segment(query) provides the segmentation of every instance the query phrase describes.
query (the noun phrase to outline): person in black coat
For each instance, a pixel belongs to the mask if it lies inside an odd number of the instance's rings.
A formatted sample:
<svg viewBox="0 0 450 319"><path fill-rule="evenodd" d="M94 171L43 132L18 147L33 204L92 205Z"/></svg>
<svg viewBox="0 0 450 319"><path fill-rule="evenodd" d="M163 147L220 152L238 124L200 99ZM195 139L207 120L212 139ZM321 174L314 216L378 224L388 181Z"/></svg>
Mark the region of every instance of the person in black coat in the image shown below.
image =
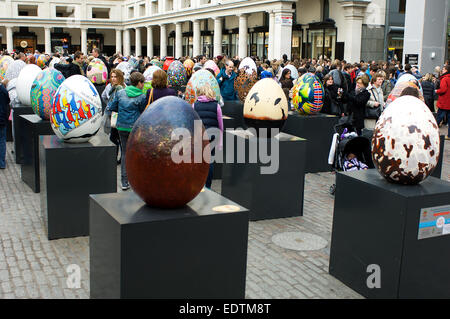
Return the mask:
<svg viewBox="0 0 450 319"><path fill-rule="evenodd" d="M435 90L436 90L435 86L433 82L433 76L431 73L427 73L423 79L421 83L422 86L424 99L426 104L429 108L431 112L435 112L434 104L435 96Z"/></svg>
<svg viewBox="0 0 450 319"><path fill-rule="evenodd" d="M365 109L366 105L370 98L370 94L367 88L369 81L368 76L364 74L360 76L356 79L356 86L355 90L350 92L347 97L348 101L348 105L349 113L352 118L352 124L358 135L362 135L362 130L364 127Z"/></svg>
<svg viewBox="0 0 450 319"><path fill-rule="evenodd" d="M321 113L333 115L341 116L344 112L343 106L341 101L342 91L339 91L339 87L335 84L333 78L331 74L327 74L324 78L323 84L324 90L324 97L323 106L321 110Z"/></svg>
<svg viewBox="0 0 450 319"><path fill-rule="evenodd" d="M9 117L10 111L10 100L9 95L5 87L0 83L0 169L5 169L6 165L6 143L7 125Z"/></svg>
<svg viewBox="0 0 450 319"><path fill-rule="evenodd" d="M81 66L83 59L83 54L81 51L77 51L74 55L74 59L73 61L70 57L66 57L68 64L56 63L54 66L54 68L62 73L66 79L73 75L84 75L84 73L81 67Z"/></svg>

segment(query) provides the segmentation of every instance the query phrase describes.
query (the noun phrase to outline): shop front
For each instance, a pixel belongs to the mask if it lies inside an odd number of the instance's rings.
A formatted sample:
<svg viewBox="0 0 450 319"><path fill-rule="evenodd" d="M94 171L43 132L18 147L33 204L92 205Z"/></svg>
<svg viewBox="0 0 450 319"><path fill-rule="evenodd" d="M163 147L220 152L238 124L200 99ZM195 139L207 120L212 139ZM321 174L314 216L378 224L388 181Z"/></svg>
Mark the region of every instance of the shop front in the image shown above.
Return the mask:
<svg viewBox="0 0 450 319"><path fill-rule="evenodd" d="M329 20L327 21L314 23L310 23L307 30L306 52L307 58L314 58L318 59L323 58L327 58L333 60L336 58L336 49L337 29L333 20Z"/></svg>

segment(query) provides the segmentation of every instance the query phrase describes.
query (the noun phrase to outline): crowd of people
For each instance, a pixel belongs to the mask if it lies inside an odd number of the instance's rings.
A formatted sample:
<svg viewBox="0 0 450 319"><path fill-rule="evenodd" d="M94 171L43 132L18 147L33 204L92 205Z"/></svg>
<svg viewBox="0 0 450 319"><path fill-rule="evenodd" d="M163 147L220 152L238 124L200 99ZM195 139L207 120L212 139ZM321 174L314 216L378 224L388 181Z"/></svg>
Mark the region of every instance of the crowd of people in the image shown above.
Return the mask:
<svg viewBox="0 0 450 319"><path fill-rule="evenodd" d="M401 93L418 97L422 94L426 104L432 112L437 112L437 121L440 126L449 122L450 108L450 68L448 60L443 67L436 67L433 73L421 74L417 68L408 64L403 65L398 62L361 61L353 64L346 61L324 59L297 59L290 61L285 54L280 60L264 60L257 57L252 57L257 67L257 79L273 78L281 87L291 103L293 89L296 79L306 73L313 73L323 84L324 91L322 113L330 114L348 118L358 134L362 134L364 128L373 129L376 122L376 116L367 117L368 109L378 110L378 117L386 105L390 93L402 76L408 75L413 77L422 92L416 92L409 87ZM46 56L46 66L51 66L58 70L67 78L76 74L85 76L90 61L95 58L101 59L108 69L107 83L95 86L102 98L103 110L107 119L105 129L121 154L125 154L127 140L134 123L143 111L155 101L165 96L183 96L182 88L171 88L168 84L167 73L162 70L154 71L152 81L152 89L144 93L143 88L146 80L143 75L148 68L152 66L155 60L164 61L158 57L126 57L119 53L109 57L103 55L98 48L94 48L88 57L79 51L71 55L57 53ZM221 71L217 75L211 70L216 77L223 101L239 100L234 83L238 75L239 64L243 60L238 57L217 56L212 59ZM199 114L205 125L223 130L222 116L220 106L221 102L209 85L197 88L197 100L193 107ZM6 89L3 84L0 88L0 169L5 167L5 152L6 126L9 114L10 101ZM189 58L195 62L192 73L202 69L208 60L207 56L201 55L196 57L184 57L179 59L182 63ZM28 64L35 64L40 53L28 54L18 52L11 55L15 60L19 59ZM120 63L132 59L138 62L127 78L117 67ZM125 166L125 156L118 160L122 166L122 190L129 189ZM206 187L211 187L212 172L211 168ZM110 121L114 116L117 111L117 121ZM297 70L296 74L292 74L293 67ZM0 51L1 56L9 53ZM450 136L450 127L446 139Z"/></svg>

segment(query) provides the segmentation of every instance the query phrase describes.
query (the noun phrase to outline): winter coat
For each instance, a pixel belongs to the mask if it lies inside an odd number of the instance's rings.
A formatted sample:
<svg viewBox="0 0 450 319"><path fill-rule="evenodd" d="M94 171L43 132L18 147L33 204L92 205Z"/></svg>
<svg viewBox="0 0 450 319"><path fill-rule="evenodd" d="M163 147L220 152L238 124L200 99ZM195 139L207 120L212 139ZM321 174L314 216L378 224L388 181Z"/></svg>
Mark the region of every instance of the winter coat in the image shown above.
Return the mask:
<svg viewBox="0 0 450 319"><path fill-rule="evenodd" d="M435 91L435 86L433 82L429 81L422 81L421 85L422 85L423 94L425 102L431 111L433 112L435 111L434 109Z"/></svg>
<svg viewBox="0 0 450 319"><path fill-rule="evenodd" d="M340 115L345 112L344 111L343 106L338 95L338 87L335 83L330 86L324 86L324 95L323 106L320 113L335 115ZM338 109L339 109L338 113L336 113L332 112L332 106L333 104L337 105Z"/></svg>
<svg viewBox="0 0 450 319"><path fill-rule="evenodd" d="M54 66L54 68L62 73L66 79L73 75L82 75L82 71L81 71L80 67L72 62L73 63L66 64L56 63Z"/></svg>
<svg viewBox="0 0 450 319"><path fill-rule="evenodd" d="M439 97L438 96L437 106L439 109L450 110L450 73L446 73L440 77L440 88L435 92L437 93Z"/></svg>
<svg viewBox="0 0 450 319"><path fill-rule="evenodd" d="M4 86L0 84L0 127L3 127L7 125L10 113L10 100L8 92Z"/></svg>
<svg viewBox="0 0 450 319"><path fill-rule="evenodd" d="M145 106L146 96L142 91L137 88L133 86L129 86L124 89L119 91L115 96L113 101L108 105L108 111L118 112L117 122L116 126L119 131L126 131L130 132L135 122L139 117L141 113L145 110Z"/></svg>
<svg viewBox="0 0 450 319"><path fill-rule="evenodd" d="M391 81L385 79L381 87L382 89L384 98L384 102L386 102L388 97L392 90L394 86L393 86Z"/></svg>
<svg viewBox="0 0 450 319"><path fill-rule="evenodd" d="M384 105L384 97L382 89L382 87L377 88L371 85L368 85L370 86L366 89L368 90L370 94L370 98L366 105L367 105L367 107L375 108L376 107L375 104L377 101L381 106L383 109Z"/></svg>
<svg viewBox="0 0 450 319"><path fill-rule="evenodd" d="M355 89L355 91L351 91L348 95L348 105L349 113L353 115L352 124L355 129L360 129L364 128L365 107L370 98L370 94L368 90L364 89L357 94Z"/></svg>
<svg viewBox="0 0 450 319"><path fill-rule="evenodd" d="M238 100L237 93L235 89L234 88L234 82L237 76L235 72L233 70L230 77L226 74L226 70L225 68L220 71L220 72L216 78L218 82L220 89L221 95L224 101L231 101Z"/></svg>

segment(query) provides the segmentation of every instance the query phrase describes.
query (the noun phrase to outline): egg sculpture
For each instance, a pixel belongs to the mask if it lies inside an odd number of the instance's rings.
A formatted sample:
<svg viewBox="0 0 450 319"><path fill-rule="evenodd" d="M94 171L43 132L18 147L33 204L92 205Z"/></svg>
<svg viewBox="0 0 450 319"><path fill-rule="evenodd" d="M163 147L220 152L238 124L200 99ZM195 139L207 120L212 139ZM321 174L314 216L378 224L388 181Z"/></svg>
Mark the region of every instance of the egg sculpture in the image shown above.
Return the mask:
<svg viewBox="0 0 450 319"><path fill-rule="evenodd" d="M163 64L162 69L165 71L167 71L170 65L174 60L174 58L172 57L166 57L166 58Z"/></svg>
<svg viewBox="0 0 450 319"><path fill-rule="evenodd" d="M210 69L214 71L216 77L220 72L220 70L217 65L213 60L209 60L207 61L206 61L203 67L205 69Z"/></svg>
<svg viewBox="0 0 450 319"><path fill-rule="evenodd" d="M131 73L132 69L133 71L131 64L125 61L124 61L120 63L119 63L116 68L121 71L123 72L125 81L128 81L130 77Z"/></svg>
<svg viewBox="0 0 450 319"><path fill-rule="evenodd" d="M64 81L57 90L55 94L50 120L52 128L55 133L58 137L66 142L75 143L81 143L87 141L99 131L101 124L102 112L100 96L90 80L80 75L73 75Z"/></svg>
<svg viewBox="0 0 450 319"><path fill-rule="evenodd" d="M291 77L294 81L295 80L299 78L299 74L297 69L294 65L290 64L286 66L285 69L289 69L291 72Z"/></svg>
<svg viewBox="0 0 450 319"><path fill-rule="evenodd" d="M180 87L186 85L187 81L187 74L185 69L183 65L180 61L175 61L170 64L170 65L167 72L169 85L176 87Z"/></svg>
<svg viewBox="0 0 450 319"><path fill-rule="evenodd" d="M151 64L160 68L161 69L163 69L164 62L157 59L154 59L150 61Z"/></svg>
<svg viewBox="0 0 450 319"><path fill-rule="evenodd" d="M0 60L0 80L3 80L8 69L10 64L11 64L15 61L14 60L12 57L8 56L3 56Z"/></svg>
<svg viewBox="0 0 450 319"><path fill-rule="evenodd" d="M133 71L134 70L138 70L139 64L139 62L137 58L133 57L131 57L128 62L131 66Z"/></svg>
<svg viewBox="0 0 450 319"><path fill-rule="evenodd" d="M106 66L102 60L98 58L94 58L89 64L86 71L86 74L90 81L95 84L105 84L107 80L108 76L108 71Z"/></svg>
<svg viewBox="0 0 450 319"><path fill-rule="evenodd" d="M257 72L257 69L256 64L252 58L248 57L245 57L240 63L238 69L240 70L242 69L249 74L252 74L254 70L255 71Z"/></svg>
<svg viewBox="0 0 450 319"><path fill-rule="evenodd" d="M415 83L416 82L407 81L403 81L405 82L400 82L396 83L396 84L390 93L386 101L386 107L390 104L396 99L401 96L402 93L405 88L410 87L415 88L419 93L419 99L425 102L423 95L419 88Z"/></svg>
<svg viewBox="0 0 450 319"><path fill-rule="evenodd" d="M188 103L192 105L196 101L197 97L196 91L200 87L207 83L211 86L216 95L216 100L220 102L222 99L219 86L217 80L208 70L202 69L193 74L186 87L184 98Z"/></svg>
<svg viewBox="0 0 450 319"><path fill-rule="evenodd" d="M308 73L296 82L298 83L293 87L292 102L294 107L297 112L303 115L310 115L317 114L322 109L324 97L324 89L320 80L312 73Z"/></svg>
<svg viewBox="0 0 450 319"><path fill-rule="evenodd" d="M256 70L255 72L254 70L252 74L249 74L242 69L240 69L238 75L235 79L234 83L234 87L238 95L239 99L243 102L244 102L247 95L251 89L255 84L258 80Z"/></svg>
<svg viewBox="0 0 450 319"><path fill-rule="evenodd" d="M152 81L153 77L153 73L157 70L161 70L162 69L157 66L151 65L153 66L148 67L144 72L144 74L143 74L147 82L148 81Z"/></svg>
<svg viewBox="0 0 450 319"><path fill-rule="evenodd" d="M55 64L61 63L61 59L57 57L53 57L50 62L49 64L49 68L54 68Z"/></svg>
<svg viewBox="0 0 450 319"><path fill-rule="evenodd" d="M395 183L409 185L418 184L429 176L433 171L437 165L440 154L440 139L438 126L434 117L425 103L418 99L412 96L402 96L395 100L389 107L384 110L376 124L373 135L372 142L372 155L373 161L380 174L390 182Z"/></svg>
<svg viewBox="0 0 450 319"><path fill-rule="evenodd" d="M14 60L9 66L5 73L4 79L10 80L14 79L18 77L21 71L26 65L26 64L24 61L20 60Z"/></svg>
<svg viewBox="0 0 450 319"><path fill-rule="evenodd" d="M183 64L186 70L187 76L189 78L191 77L192 73L195 63L190 59L186 59Z"/></svg>
<svg viewBox="0 0 450 319"><path fill-rule="evenodd" d="M126 169L129 182L134 191L150 206L165 208L174 208L181 207L196 197L204 186L209 170L209 155L199 157L196 153L209 154L209 140L199 140L194 136L201 136L205 130L199 117L190 104L177 97L169 96L158 99L153 103L151 108L147 108L141 115L135 123L128 139L126 158ZM178 135L175 130L179 131L181 127L186 134L179 141L171 139L172 134Z"/></svg>
<svg viewBox="0 0 450 319"><path fill-rule="evenodd" d="M421 84L417 78L413 75L408 73L405 73L398 78L397 83L408 82L412 82L417 85L422 93L422 88Z"/></svg>
<svg viewBox="0 0 450 319"><path fill-rule="evenodd" d="M36 61L36 65L42 69L44 69L46 66L47 61L48 63L48 59L46 55L42 54L40 55L39 56Z"/></svg>
<svg viewBox="0 0 450 319"><path fill-rule="evenodd" d="M60 71L53 69L46 69L41 71L40 71L33 82L30 92L31 105L35 114L39 116L44 120L49 120L50 118L54 97L57 90L62 83L65 79L63 75Z"/></svg>
<svg viewBox="0 0 450 319"><path fill-rule="evenodd" d="M247 96L244 103L243 114L246 125L256 129L258 136L259 129L264 128L270 129L272 128L276 128L280 129L284 124L288 116L288 103L285 95L281 87L277 83L276 81L270 78L266 78L259 81L252 87ZM271 135L270 130L267 132Z"/></svg>
<svg viewBox="0 0 450 319"><path fill-rule="evenodd" d="M36 77L42 70L36 65L32 64L28 64L21 70L17 79L16 89L17 95L22 105L28 106L32 105L31 104L30 94L32 85Z"/></svg>

